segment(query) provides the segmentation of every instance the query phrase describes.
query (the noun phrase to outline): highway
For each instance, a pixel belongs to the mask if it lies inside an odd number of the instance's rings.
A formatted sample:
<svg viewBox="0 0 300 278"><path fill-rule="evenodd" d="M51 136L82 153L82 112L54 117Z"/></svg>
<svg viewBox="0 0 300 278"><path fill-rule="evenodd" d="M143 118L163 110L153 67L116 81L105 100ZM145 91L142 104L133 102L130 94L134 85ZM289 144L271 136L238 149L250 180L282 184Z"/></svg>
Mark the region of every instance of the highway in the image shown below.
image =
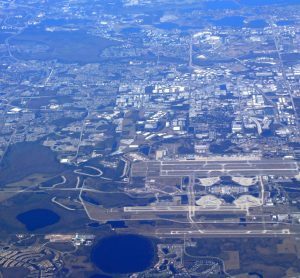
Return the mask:
<svg viewBox="0 0 300 278"><path fill-rule="evenodd" d="M280 45L278 35L274 27L275 26L273 21L272 19L270 25L272 32L273 38L278 56L280 64L280 68L282 75L283 82L285 86L285 87L288 91L290 98L291 103L295 114L296 119L295 124L296 122L296 129L298 136L300 132L299 116L297 112L296 105L295 105L293 93L290 82L288 80L283 62L282 57L280 50Z"/></svg>

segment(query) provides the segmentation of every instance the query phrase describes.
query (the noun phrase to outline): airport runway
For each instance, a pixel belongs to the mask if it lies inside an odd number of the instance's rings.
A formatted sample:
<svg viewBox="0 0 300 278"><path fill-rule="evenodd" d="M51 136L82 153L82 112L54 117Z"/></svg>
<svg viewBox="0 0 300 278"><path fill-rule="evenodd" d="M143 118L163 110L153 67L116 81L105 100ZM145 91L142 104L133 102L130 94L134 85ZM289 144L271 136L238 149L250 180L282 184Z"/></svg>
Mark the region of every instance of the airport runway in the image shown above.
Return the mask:
<svg viewBox="0 0 300 278"><path fill-rule="evenodd" d="M278 236L282 235L287 236L285 235L299 234L299 233L291 231L289 230L291 229L280 229L276 230L276 229L272 230L268 229L264 230L237 230L239 229L233 230L222 230L214 229L208 230L186 229L179 229L164 228L160 229L157 229L155 234L158 235L164 236L168 235L173 236L181 236L185 235L196 236L215 236L219 235L228 236L271 236L278 235Z"/></svg>
<svg viewBox="0 0 300 278"><path fill-rule="evenodd" d="M176 206L138 206L124 207L124 212L170 212L168 213L177 212L189 212L190 208L192 207L195 211L200 212L209 212L213 211L222 212L238 212L247 211L246 208L241 208L232 206L228 206L212 207L209 206L205 207L195 206L183 205L180 205Z"/></svg>
<svg viewBox="0 0 300 278"><path fill-rule="evenodd" d="M299 168L297 162L290 160L266 160L224 161L202 161L190 160L184 161L145 161L133 163L131 173L133 177L155 177L172 176L176 177L189 176L193 174L205 177L224 176L228 175L235 176L260 176L265 175L288 176L296 176L299 172Z"/></svg>

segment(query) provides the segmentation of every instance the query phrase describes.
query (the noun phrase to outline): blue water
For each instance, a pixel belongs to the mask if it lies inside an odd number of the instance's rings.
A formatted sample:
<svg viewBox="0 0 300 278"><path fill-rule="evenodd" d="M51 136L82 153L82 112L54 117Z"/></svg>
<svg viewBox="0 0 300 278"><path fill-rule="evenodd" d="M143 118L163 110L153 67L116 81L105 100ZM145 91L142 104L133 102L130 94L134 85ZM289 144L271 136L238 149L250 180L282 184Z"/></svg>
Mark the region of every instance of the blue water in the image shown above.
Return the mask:
<svg viewBox="0 0 300 278"><path fill-rule="evenodd" d="M0 32L0 43L4 43L6 38L10 37L11 35L12 34Z"/></svg>
<svg viewBox="0 0 300 278"><path fill-rule="evenodd" d="M253 6L274 5L283 5L281 4L287 5L291 5L300 4L300 0L242 0L238 1L226 0L217 0L213 1L209 1L204 3L204 8L207 9L214 10L218 10L231 9L231 10L240 8L242 6Z"/></svg>
<svg viewBox="0 0 300 278"><path fill-rule="evenodd" d="M95 274L89 277L90 278L112 278L112 276L110 276L99 274Z"/></svg>
<svg viewBox="0 0 300 278"><path fill-rule="evenodd" d="M280 26L286 26L295 24L296 23L292 20L284 20L276 22L277 25Z"/></svg>
<svg viewBox="0 0 300 278"><path fill-rule="evenodd" d="M272 5L280 5L278 4L291 5L300 4L299 1L300 0L250 0L240 0L240 4L242 5L253 6Z"/></svg>
<svg viewBox="0 0 300 278"><path fill-rule="evenodd" d="M177 24L170 22L162 22L164 23L155 24L156 27L160 29L166 30L170 30L175 29L179 27Z"/></svg>
<svg viewBox="0 0 300 278"><path fill-rule="evenodd" d="M155 258L155 249L154 245L150 239L137 235L113 235L105 238L101 240L96 244L91 253L91 261L99 268L106 273L115 273L113 274L140 272L152 266Z"/></svg>
<svg viewBox="0 0 300 278"><path fill-rule="evenodd" d="M241 16L229 16L218 20L214 20L213 23L218 26L225 27L240 28L244 26L244 20L245 18Z"/></svg>
<svg viewBox="0 0 300 278"><path fill-rule="evenodd" d="M264 28L268 26L268 24L265 20L257 19L259 20L254 20L249 22L247 25L247 27L254 28Z"/></svg>
<svg viewBox="0 0 300 278"><path fill-rule="evenodd" d="M139 27L128 27L123 29L122 28L121 32L126 35L134 34L136 33L140 33L142 29Z"/></svg>
<svg viewBox="0 0 300 278"><path fill-rule="evenodd" d="M112 228L126 228L129 226L126 226L125 221L107 221L107 224L110 224Z"/></svg>
<svg viewBox="0 0 300 278"><path fill-rule="evenodd" d="M248 274L251 276L253 276L253 278L255 277L256 278L263 278L264 276L259 273L255 272L249 272Z"/></svg>
<svg viewBox="0 0 300 278"><path fill-rule="evenodd" d="M239 8L239 6L236 2L232 1L224 1L220 0L218 1L213 1L205 2L204 5L205 9L217 10L220 9L235 9Z"/></svg>
<svg viewBox="0 0 300 278"><path fill-rule="evenodd" d="M97 228L101 226L101 224L97 222L91 222L93 223L89 223L88 226L93 228Z"/></svg>
<svg viewBox="0 0 300 278"><path fill-rule="evenodd" d="M58 215L54 212L50 210L46 209L33 209L17 215L16 219L25 225L26 229L29 231L33 231L52 225L56 223L60 220L60 216Z"/></svg>

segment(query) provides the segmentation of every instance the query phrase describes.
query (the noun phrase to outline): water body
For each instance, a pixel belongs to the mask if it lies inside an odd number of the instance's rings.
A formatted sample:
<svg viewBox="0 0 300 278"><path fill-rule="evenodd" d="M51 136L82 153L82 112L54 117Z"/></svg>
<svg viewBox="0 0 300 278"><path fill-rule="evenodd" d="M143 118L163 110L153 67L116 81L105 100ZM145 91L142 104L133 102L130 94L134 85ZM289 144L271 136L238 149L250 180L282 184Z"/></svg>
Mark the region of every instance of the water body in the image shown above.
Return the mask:
<svg viewBox="0 0 300 278"><path fill-rule="evenodd" d="M139 27L126 27L128 28L124 28L121 30L122 34L127 35L137 34L141 32L142 29Z"/></svg>
<svg viewBox="0 0 300 278"><path fill-rule="evenodd" d="M110 276L99 274L95 274L89 277L90 278L112 278L112 276Z"/></svg>
<svg viewBox="0 0 300 278"><path fill-rule="evenodd" d="M1 44L5 42L5 41L8 37L12 36L12 34L1 32L0 33L0 42Z"/></svg>
<svg viewBox="0 0 300 278"><path fill-rule="evenodd" d="M60 216L54 212L50 210L46 209L33 209L17 215L16 219L25 225L26 229L29 231L33 231L52 225L60 221Z"/></svg>
<svg viewBox="0 0 300 278"><path fill-rule="evenodd" d="M229 195L226 195L222 196L222 199L227 203L233 204L232 203L234 202L235 198L233 196Z"/></svg>
<svg viewBox="0 0 300 278"><path fill-rule="evenodd" d="M279 26L289 26L295 24L295 21L291 20L282 20L275 23Z"/></svg>
<svg viewBox="0 0 300 278"><path fill-rule="evenodd" d="M125 221L107 221L107 224L111 225L112 228L125 228L129 227L125 224Z"/></svg>
<svg viewBox="0 0 300 278"><path fill-rule="evenodd" d="M156 27L160 29L167 30L178 29L179 27L180 26L175 23L167 22L162 22L164 23L155 24L155 28Z"/></svg>
<svg viewBox="0 0 300 278"><path fill-rule="evenodd" d="M251 277L256 278L262 278L265 277L261 274L256 272L250 272L248 273Z"/></svg>
<svg viewBox="0 0 300 278"><path fill-rule="evenodd" d="M245 17L239 16L229 16L221 19L212 21L216 26L225 27L238 28L242 28L244 25L244 21Z"/></svg>
<svg viewBox="0 0 300 278"><path fill-rule="evenodd" d="M265 20L259 19L258 20L254 20L249 22L247 25L247 27L252 28L264 28L268 26L268 24Z"/></svg>
<svg viewBox="0 0 300 278"><path fill-rule="evenodd" d="M91 253L91 261L99 268L106 273L112 273L116 274L127 273L140 272L145 270L153 265L155 258L155 248L153 242L149 239L145 237L137 235L113 235L105 238L101 240L96 244Z"/></svg>
<svg viewBox="0 0 300 278"><path fill-rule="evenodd" d="M239 7L239 5L233 1L208 1L210 2L205 2L204 5L205 9L215 10L228 9L238 9Z"/></svg>
<svg viewBox="0 0 300 278"><path fill-rule="evenodd" d="M299 0L250 0L252 1L246 0L240 0L240 4L243 5L250 6L254 6L271 5L283 5L281 4L288 5L299 5Z"/></svg>
<svg viewBox="0 0 300 278"><path fill-rule="evenodd" d="M101 226L101 224L97 222L91 222L93 223L89 223L88 226L88 227L97 228Z"/></svg>
<svg viewBox="0 0 300 278"><path fill-rule="evenodd" d="M140 152L147 156L149 155L150 150L150 146L146 145L142 146L139 148L139 150Z"/></svg>

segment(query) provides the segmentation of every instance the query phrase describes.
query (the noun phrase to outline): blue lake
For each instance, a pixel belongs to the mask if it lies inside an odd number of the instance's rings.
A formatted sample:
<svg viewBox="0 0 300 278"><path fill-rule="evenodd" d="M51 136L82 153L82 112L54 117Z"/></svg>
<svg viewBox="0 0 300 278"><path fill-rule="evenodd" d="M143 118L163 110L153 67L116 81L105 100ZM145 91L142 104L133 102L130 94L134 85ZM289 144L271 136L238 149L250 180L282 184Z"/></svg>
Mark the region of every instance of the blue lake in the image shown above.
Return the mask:
<svg viewBox="0 0 300 278"><path fill-rule="evenodd" d="M291 5L300 4L299 0L242 0L238 1L228 0L214 0L216 1L212 1L204 2L204 7L205 9L216 10L229 9L233 10L238 9L243 6L253 6L274 5Z"/></svg>
<svg viewBox="0 0 300 278"><path fill-rule="evenodd" d="M25 225L26 229L29 231L33 231L52 225L56 223L60 220L60 216L54 212L50 210L46 209L33 209L17 215L16 219Z"/></svg>
<svg viewBox="0 0 300 278"><path fill-rule="evenodd" d="M101 226L101 224L97 222L91 222L93 223L89 223L88 226L93 228L97 228Z"/></svg>
<svg viewBox="0 0 300 278"><path fill-rule="evenodd" d="M263 28L268 26L268 24L265 20L257 19L259 20L254 20L249 22L247 25L247 27L254 28Z"/></svg>
<svg viewBox="0 0 300 278"><path fill-rule="evenodd" d="M114 235L102 239L96 244L91 253L91 261L99 268L106 273L115 273L113 274L140 272L152 266L154 262L155 258L155 247L152 241L145 237L137 235Z"/></svg>
<svg viewBox="0 0 300 278"><path fill-rule="evenodd" d="M287 26L295 24L296 23L292 20L282 20L275 23L279 26Z"/></svg>
<svg viewBox="0 0 300 278"><path fill-rule="evenodd" d="M127 228L126 223L125 225L125 221L107 221L107 224L110 224L112 228Z"/></svg>
<svg viewBox="0 0 300 278"><path fill-rule="evenodd" d="M245 18L241 16L227 16L229 17L220 18L222 19L212 21L216 26L225 27L240 28L244 26L244 20Z"/></svg>
<svg viewBox="0 0 300 278"><path fill-rule="evenodd" d="M204 5L205 9L217 10L220 9L235 9L239 8L239 6L236 2L232 1L210 1L208 2L204 2Z"/></svg>
<svg viewBox="0 0 300 278"><path fill-rule="evenodd" d="M99 274L95 274L89 277L90 278L112 278L112 276L110 276Z"/></svg>
<svg viewBox="0 0 300 278"><path fill-rule="evenodd" d="M281 4L288 5L293 5L298 4L299 6L299 0L250 0L252 1L246 0L240 0L240 4L243 5L250 6L254 6L271 5L283 5Z"/></svg>

